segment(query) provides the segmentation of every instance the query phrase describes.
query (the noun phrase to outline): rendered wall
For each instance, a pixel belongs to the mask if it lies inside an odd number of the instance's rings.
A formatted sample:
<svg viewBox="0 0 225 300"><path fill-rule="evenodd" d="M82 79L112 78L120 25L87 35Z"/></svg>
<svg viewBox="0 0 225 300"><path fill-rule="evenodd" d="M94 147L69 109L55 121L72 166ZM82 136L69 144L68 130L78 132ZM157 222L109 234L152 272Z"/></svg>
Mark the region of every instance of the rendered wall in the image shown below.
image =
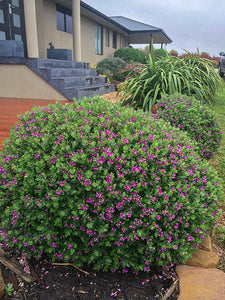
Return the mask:
<svg viewBox="0 0 225 300"><path fill-rule="evenodd" d="M1 97L16 98L40 99L49 100L67 100L67 99L41 78L35 74L32 70L30 70L27 66L23 65L0 64L0 85Z"/></svg>
<svg viewBox="0 0 225 300"><path fill-rule="evenodd" d="M73 49L73 39L72 34L57 30L56 15L56 2L51 0L36 0L36 5L38 37L39 52L40 58L47 58L47 53L46 49L49 48L49 43L52 42L55 48L68 49ZM88 62L93 65L104 58L112 56L116 49L112 49L112 29L110 29L110 46L108 47L105 46L105 27L103 27L103 55L95 55L95 26L96 22L94 20L90 19L85 16L81 15L81 53L83 62ZM126 46L126 42L125 37L118 33L117 34L117 49Z"/></svg>

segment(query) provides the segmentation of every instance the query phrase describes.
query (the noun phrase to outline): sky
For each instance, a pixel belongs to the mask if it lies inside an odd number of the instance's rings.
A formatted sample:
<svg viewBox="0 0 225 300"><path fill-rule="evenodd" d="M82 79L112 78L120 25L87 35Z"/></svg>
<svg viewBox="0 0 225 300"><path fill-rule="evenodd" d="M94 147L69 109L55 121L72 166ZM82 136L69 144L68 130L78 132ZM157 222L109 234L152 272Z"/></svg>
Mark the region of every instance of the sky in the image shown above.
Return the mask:
<svg viewBox="0 0 225 300"><path fill-rule="evenodd" d="M138 0L84 0L84 2L108 16L123 16L163 29L165 33L174 41L166 46L167 51L174 49L180 53L184 53L184 49L191 52L196 52L198 47L200 52L204 51L209 53L212 56L219 56L219 52L225 52L225 0ZM140 49L145 45L139 45ZM155 45L155 48L159 48L159 45Z"/></svg>

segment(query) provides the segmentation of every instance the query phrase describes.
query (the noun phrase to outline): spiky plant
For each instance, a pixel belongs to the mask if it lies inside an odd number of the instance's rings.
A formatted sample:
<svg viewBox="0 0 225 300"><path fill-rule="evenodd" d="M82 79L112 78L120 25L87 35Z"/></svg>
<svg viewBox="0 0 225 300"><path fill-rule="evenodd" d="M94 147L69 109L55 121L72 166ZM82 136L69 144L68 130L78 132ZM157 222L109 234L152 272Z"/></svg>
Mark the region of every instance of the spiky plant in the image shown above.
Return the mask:
<svg viewBox="0 0 225 300"><path fill-rule="evenodd" d="M151 110L152 107L163 94L167 94L171 95L179 93L190 95L193 95L201 102L211 103L216 91L221 83L221 79L210 62L203 59L198 55L187 57L181 59L173 56L167 55L156 62L154 52L152 51L143 70L138 76L132 77L121 84L117 93L121 93L121 100L123 104L132 106L136 109L141 108L144 110Z"/></svg>

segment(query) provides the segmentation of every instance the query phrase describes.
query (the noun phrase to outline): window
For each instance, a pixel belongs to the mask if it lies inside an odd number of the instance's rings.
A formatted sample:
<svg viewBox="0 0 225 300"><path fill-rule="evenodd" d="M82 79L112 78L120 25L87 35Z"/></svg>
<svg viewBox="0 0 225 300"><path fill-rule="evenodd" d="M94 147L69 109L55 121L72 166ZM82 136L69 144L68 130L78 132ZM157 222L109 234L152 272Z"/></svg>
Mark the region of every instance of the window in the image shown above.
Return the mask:
<svg viewBox="0 0 225 300"><path fill-rule="evenodd" d="M57 26L57 30L60 30L68 33L72 33L72 11L57 4L56 5L56 14Z"/></svg>
<svg viewBox="0 0 225 300"><path fill-rule="evenodd" d="M109 47L109 28L106 28L105 34L106 40L106 47Z"/></svg>
<svg viewBox="0 0 225 300"><path fill-rule="evenodd" d="M117 49L117 32L113 31L113 48L116 49Z"/></svg>
<svg viewBox="0 0 225 300"><path fill-rule="evenodd" d="M95 54L100 55L104 54L103 53L102 48L102 26L98 24L96 24L95 27Z"/></svg>

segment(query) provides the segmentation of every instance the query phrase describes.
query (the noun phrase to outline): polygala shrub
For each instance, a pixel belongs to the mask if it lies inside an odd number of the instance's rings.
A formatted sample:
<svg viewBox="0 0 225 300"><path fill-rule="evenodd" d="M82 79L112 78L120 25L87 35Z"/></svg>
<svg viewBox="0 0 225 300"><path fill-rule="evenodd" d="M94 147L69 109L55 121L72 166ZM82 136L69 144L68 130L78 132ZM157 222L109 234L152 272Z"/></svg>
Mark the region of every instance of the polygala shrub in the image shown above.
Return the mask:
<svg viewBox="0 0 225 300"><path fill-rule="evenodd" d="M161 265L176 261L183 262L214 226L217 213L217 205L221 193L218 183L217 173L204 161L200 160L192 144L179 129L171 127L162 119L157 120L150 115L114 104L96 97L65 105L57 104L42 108L35 107L24 115L19 117L19 123L11 129L9 140L5 142L1 156L0 181L0 215L2 234L0 240L11 246L16 246L29 256L40 256L44 253L53 260L73 261L78 267L89 265L98 270L141 270L148 271L152 264Z"/></svg>
<svg viewBox="0 0 225 300"><path fill-rule="evenodd" d="M172 126L175 126L186 132L192 139L196 141L199 149L199 154L203 157L207 159L211 158L215 153L220 144L222 136L222 131L214 114L206 105L200 105L198 101L192 97L181 95L175 96L165 96L158 102L157 107L158 111L157 112L159 117L163 118L164 120L169 121Z"/></svg>

